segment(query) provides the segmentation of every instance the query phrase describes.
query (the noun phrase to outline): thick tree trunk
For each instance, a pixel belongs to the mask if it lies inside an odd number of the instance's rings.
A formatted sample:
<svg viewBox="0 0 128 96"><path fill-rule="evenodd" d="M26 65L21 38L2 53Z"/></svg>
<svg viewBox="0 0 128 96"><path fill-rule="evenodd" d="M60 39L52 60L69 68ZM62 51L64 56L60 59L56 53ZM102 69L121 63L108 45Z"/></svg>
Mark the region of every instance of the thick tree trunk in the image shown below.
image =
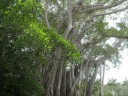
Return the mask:
<svg viewBox="0 0 128 96"><path fill-rule="evenodd" d="M56 76L54 84L54 91L53 96L60 96L60 90L62 78L63 66L63 60L58 66L57 73L56 71Z"/></svg>
<svg viewBox="0 0 128 96"><path fill-rule="evenodd" d="M102 69L102 65L100 65L100 85L99 96L102 96L103 95L102 91L103 93L102 87L103 87L102 83L103 75Z"/></svg>
<svg viewBox="0 0 128 96"><path fill-rule="evenodd" d="M62 78L61 85L60 96L66 96L66 81L67 83L66 78L66 69L64 65L63 66L63 70L62 75L63 73Z"/></svg>
<svg viewBox="0 0 128 96"><path fill-rule="evenodd" d="M58 67L59 67L61 68L60 72L63 73L61 72L62 68L63 67L59 66L60 65L59 64L61 60L60 57L61 59L61 49L58 49L58 50L54 52L54 56L56 57L52 60L53 61L48 64L49 65L44 75L45 75L44 82L45 80L44 88L45 86L45 96L53 96L54 92L54 85L56 84L54 84L56 77L57 72L58 70L57 71ZM60 80L57 81L59 81L59 85L58 86L60 85ZM62 61L61 64L63 64ZM49 71L50 72L47 71L48 69Z"/></svg>
<svg viewBox="0 0 128 96"><path fill-rule="evenodd" d="M89 83L89 86L85 86L87 87L86 90L87 88L86 92L86 96L92 96L93 90L94 85L97 74L99 66L98 66L96 63L95 68L93 75L91 79L88 83Z"/></svg>
<svg viewBox="0 0 128 96"><path fill-rule="evenodd" d="M51 71L48 75L48 78L46 82L45 95L46 96L53 96L53 89L55 78L56 71L57 69L57 65L59 64L54 64Z"/></svg>
<svg viewBox="0 0 128 96"><path fill-rule="evenodd" d="M86 96L86 93L88 89L87 85L88 86L89 73L89 62L86 62L85 69L85 87L84 96Z"/></svg>
<svg viewBox="0 0 128 96"><path fill-rule="evenodd" d="M102 74L103 72L102 77L101 88L102 88L101 91L101 96L104 96L104 81L105 69L105 63L103 66L103 70Z"/></svg>
<svg viewBox="0 0 128 96"><path fill-rule="evenodd" d="M105 68L105 64L103 65L103 69L101 64L100 69L100 87L99 94L100 96L104 96L104 80Z"/></svg>

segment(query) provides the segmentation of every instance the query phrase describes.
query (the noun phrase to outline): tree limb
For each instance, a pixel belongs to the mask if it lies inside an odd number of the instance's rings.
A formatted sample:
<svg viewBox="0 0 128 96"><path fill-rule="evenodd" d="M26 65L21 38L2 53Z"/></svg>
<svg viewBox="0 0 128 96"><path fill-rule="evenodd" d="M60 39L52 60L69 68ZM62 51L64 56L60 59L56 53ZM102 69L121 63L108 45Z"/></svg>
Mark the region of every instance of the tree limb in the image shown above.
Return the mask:
<svg viewBox="0 0 128 96"><path fill-rule="evenodd" d="M79 12L79 14L91 11L99 10L104 9L109 9L113 7L115 7L121 4L126 1L128 0L122 0L117 2L116 2L106 6L101 5L99 6L100 5L95 6L91 6L88 8L85 7L83 10L79 10L78 14Z"/></svg>
<svg viewBox="0 0 128 96"><path fill-rule="evenodd" d="M120 36L116 35L118 36L114 35L109 35L105 37L111 37L123 39L128 39L128 36Z"/></svg>
<svg viewBox="0 0 128 96"><path fill-rule="evenodd" d="M71 0L66 1L68 2L68 9L67 13L68 17L67 20L68 18L68 27L64 33L64 38L66 38L66 40L72 27L72 11Z"/></svg>
<svg viewBox="0 0 128 96"><path fill-rule="evenodd" d="M82 3L82 5L77 4L76 6L72 6L72 11L71 9L72 15L75 14L80 14L84 13L91 12L98 10L109 9L113 7L115 7L125 2L126 1L128 0L122 0L120 1L117 2L117 1L109 5L104 6L104 2L103 4L98 4L87 6L85 4L85 7ZM68 16L66 14L68 13L66 12L64 16L60 22L57 28L58 33L59 31L63 25L65 21L69 20L68 19ZM118 11L113 11L113 13L120 12ZM123 9L125 8L119 10L122 11L126 9L127 8ZM101 14L97 15L96 16L96 17L100 15ZM83 2L83 0L80 1ZM94 15L93 19L95 17ZM108 15L110 14L109 12ZM105 15L107 14L102 14ZM69 4L69 1L68 2Z"/></svg>
<svg viewBox="0 0 128 96"><path fill-rule="evenodd" d="M95 38L91 40L92 41L85 43L87 44L81 44L79 48L80 53L81 52L86 48L91 47L89 46L95 45L100 42L105 38L103 36L101 39L100 37L97 41Z"/></svg>
<svg viewBox="0 0 128 96"><path fill-rule="evenodd" d="M48 5L50 1L51 0L47 0L49 1L46 1L45 8L44 17L45 15L45 22L48 28L52 28L51 27L48 20L48 12L47 8L48 10Z"/></svg>
<svg viewBox="0 0 128 96"><path fill-rule="evenodd" d="M123 11L127 9L128 9L128 6L127 6L124 8L120 9L109 12L96 14L95 17L100 16L108 15L119 12Z"/></svg>

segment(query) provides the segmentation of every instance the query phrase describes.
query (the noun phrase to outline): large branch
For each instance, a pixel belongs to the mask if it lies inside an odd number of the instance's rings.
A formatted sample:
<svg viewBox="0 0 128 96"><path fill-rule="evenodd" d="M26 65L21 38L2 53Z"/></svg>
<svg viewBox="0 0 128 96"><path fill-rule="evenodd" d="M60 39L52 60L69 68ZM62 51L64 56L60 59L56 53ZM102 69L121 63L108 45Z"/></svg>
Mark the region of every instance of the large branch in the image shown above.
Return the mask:
<svg viewBox="0 0 128 96"><path fill-rule="evenodd" d="M95 64L100 66L102 64L107 60L110 59L113 54L108 55L110 56L106 55L96 60L89 60L89 64L92 66L96 65ZM122 39L118 39L116 43L114 44L113 48L114 48L118 49L121 45L123 41L124 43L124 40ZM85 61L86 61L86 60L85 59Z"/></svg>
<svg viewBox="0 0 128 96"><path fill-rule="evenodd" d="M98 60L97 59L95 64L101 65L102 64L108 59L111 58L112 54L109 56L104 56L100 58ZM117 48L118 49L121 45L124 40L122 39L118 39L118 40L113 47L113 48Z"/></svg>
<svg viewBox="0 0 128 96"><path fill-rule="evenodd" d="M113 14L119 12L124 11L128 9L128 6L127 6L124 8L120 9L116 10L116 9L110 12L100 13L95 15L94 17L107 15Z"/></svg>
<svg viewBox="0 0 128 96"><path fill-rule="evenodd" d="M112 37L120 39L128 39L128 35L122 35L114 34L102 33L98 33L101 35L107 38L107 37L111 38ZM126 32L128 33L127 30Z"/></svg>
<svg viewBox="0 0 128 96"><path fill-rule="evenodd" d="M109 35L105 37L111 37L123 39L128 39L128 36L123 36L113 35Z"/></svg>
<svg viewBox="0 0 128 96"><path fill-rule="evenodd" d="M85 4L85 6L82 4L77 3L77 5L73 6L72 7L72 11L71 9L72 15L74 14L78 14L90 12L98 10L102 9L101 10L105 9L109 9L113 7L115 7L125 2L126 1L128 0L121 0L119 1L117 3L117 1L109 5L104 6L104 2L103 4L98 4L87 6ZM57 29L58 33L59 31L60 30L64 23L65 22L68 20L68 16L66 14L68 13L66 12L64 16L60 22ZM117 11L113 11L113 13L119 12L120 11L115 10ZM119 10L122 11L123 11L127 8L123 9L125 8L121 9ZM107 12L106 14L103 13L102 15L107 15ZM108 13L108 15L111 14L112 14L112 12L110 13ZM80 1L83 2L83 0ZM96 16L98 16L97 14Z"/></svg>
<svg viewBox="0 0 128 96"><path fill-rule="evenodd" d="M79 46L79 50L81 53L84 49L97 44L103 40L105 38L103 37L100 38L96 40L96 38L92 39L91 41L84 44L82 44Z"/></svg>
<svg viewBox="0 0 128 96"><path fill-rule="evenodd" d="M113 7L115 7L121 4L126 1L128 0L122 0L117 2L116 2L106 6L103 5L91 6L87 8L86 6L83 10L79 10L79 14L82 13L88 12L91 11L99 10L103 9L101 10L105 9L109 9Z"/></svg>
<svg viewBox="0 0 128 96"><path fill-rule="evenodd" d="M89 83L88 89L86 93L86 96L91 96L91 94L93 90L94 85L97 74L99 66L102 64L104 64L104 63L107 59L111 58L111 54L110 56L104 56L98 59L99 60L94 60L96 61L92 64L96 65L94 66L95 68L93 75ZM114 46L114 48L118 48L121 44L123 41L121 38Z"/></svg>
<svg viewBox="0 0 128 96"><path fill-rule="evenodd" d="M92 25L90 24L93 20L94 16L92 13L92 16L89 17L88 20L85 21L84 26L83 24L81 30L78 31L81 31L79 35L76 39L76 43L80 44L80 41L88 29L89 28L91 27L88 25Z"/></svg>
<svg viewBox="0 0 128 96"><path fill-rule="evenodd" d="M68 18L67 16L68 22L68 26L65 32L64 33L64 37L66 40L72 27L72 11L71 0L66 1L68 2L68 10L67 14Z"/></svg>
<svg viewBox="0 0 128 96"><path fill-rule="evenodd" d="M45 15L45 22L48 28L52 28L51 27L48 20L48 5L50 1L51 0L47 0L49 1L46 1L45 8L44 17Z"/></svg>
<svg viewBox="0 0 128 96"><path fill-rule="evenodd" d="M67 20L67 15L64 15L62 19L61 19L59 24L57 26L57 32L59 32L63 25Z"/></svg>

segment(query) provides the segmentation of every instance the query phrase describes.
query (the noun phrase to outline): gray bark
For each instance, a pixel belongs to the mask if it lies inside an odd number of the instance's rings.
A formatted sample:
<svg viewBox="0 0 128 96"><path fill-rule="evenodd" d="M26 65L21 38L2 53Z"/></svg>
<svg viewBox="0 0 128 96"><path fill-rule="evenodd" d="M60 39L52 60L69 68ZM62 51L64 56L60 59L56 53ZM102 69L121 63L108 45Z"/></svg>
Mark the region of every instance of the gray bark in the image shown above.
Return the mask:
<svg viewBox="0 0 128 96"><path fill-rule="evenodd" d="M86 92L86 96L92 96L93 90L94 85L97 74L99 66L97 65L99 64L96 64L95 69L93 75L93 76L89 82L88 81L89 84L87 88L88 88Z"/></svg>

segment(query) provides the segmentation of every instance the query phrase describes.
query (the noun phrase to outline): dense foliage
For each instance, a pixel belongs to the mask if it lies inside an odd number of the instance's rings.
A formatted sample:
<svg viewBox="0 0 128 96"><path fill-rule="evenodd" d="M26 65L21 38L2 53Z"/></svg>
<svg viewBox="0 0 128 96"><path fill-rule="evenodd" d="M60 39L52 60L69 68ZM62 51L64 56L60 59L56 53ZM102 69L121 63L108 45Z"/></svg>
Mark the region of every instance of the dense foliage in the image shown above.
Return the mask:
<svg viewBox="0 0 128 96"><path fill-rule="evenodd" d="M57 34L55 30L51 29L48 29L41 18L42 12L42 7L40 3L35 2L35 0L16 0L18 1L12 0L1 0L0 3L0 96L38 96L43 93L43 88L42 83L41 81L43 77L40 71L40 66L43 66L47 64L46 54L51 54L51 53L54 49L58 48L62 48L65 54L64 56L67 58L78 59L79 55L76 48L69 42L63 39L63 37Z"/></svg>

